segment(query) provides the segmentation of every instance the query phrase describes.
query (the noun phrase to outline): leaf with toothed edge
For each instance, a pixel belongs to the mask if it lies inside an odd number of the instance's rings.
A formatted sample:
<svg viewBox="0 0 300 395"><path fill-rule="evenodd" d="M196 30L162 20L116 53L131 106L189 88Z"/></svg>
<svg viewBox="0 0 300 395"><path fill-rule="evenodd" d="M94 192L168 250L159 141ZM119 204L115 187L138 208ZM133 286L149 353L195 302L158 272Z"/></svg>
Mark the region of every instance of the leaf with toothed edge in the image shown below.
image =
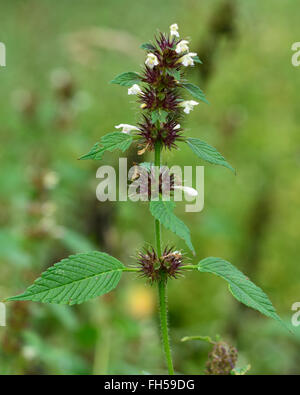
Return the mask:
<svg viewBox="0 0 300 395"><path fill-rule="evenodd" d="M84 155L79 158L81 160L93 159L94 160L101 160L103 155L105 151L111 152L119 148L123 152L125 152L133 142L133 139L131 135L121 132L113 132L109 133L101 138L100 142L96 143L88 153Z"/></svg>
<svg viewBox="0 0 300 395"><path fill-rule="evenodd" d="M181 85L195 98L204 102L207 104L209 104L209 103L205 97L205 95L203 91L197 86L191 83L182 83Z"/></svg>
<svg viewBox="0 0 300 395"><path fill-rule="evenodd" d="M160 200L158 201L150 201L150 211L153 216L166 228L170 230L185 241L187 245L194 254L195 252L193 245L191 241L190 231L188 227L173 213L175 206L175 202L169 201Z"/></svg>
<svg viewBox="0 0 300 395"><path fill-rule="evenodd" d="M235 298L240 302L252 308L269 317L274 319L283 325L286 329L290 330L283 322L276 312L276 311L268 297L262 290L252 282L241 272L230 263L220 258L213 257L209 257L200 261L197 266L199 271L211 273L223 278L228 282L230 291Z"/></svg>
<svg viewBox="0 0 300 395"><path fill-rule="evenodd" d="M201 139L193 138L188 138L187 137L186 142L188 145L197 156L206 161L212 164L219 165L226 167L235 173L235 170L225 159L216 149L205 142L200 140Z"/></svg>
<svg viewBox="0 0 300 395"><path fill-rule="evenodd" d="M144 43L142 44L141 44L140 48L145 50L148 51L155 51L156 49L156 47L150 43Z"/></svg>
<svg viewBox="0 0 300 395"><path fill-rule="evenodd" d="M12 297L6 299L6 301L31 301L47 303L66 304L72 305L81 303L95 297L108 293L116 287L121 277L122 272L126 267L119 261L115 258L105 253L95 251L90 253L73 255L57 263L44 272L23 294Z"/></svg>
<svg viewBox="0 0 300 395"><path fill-rule="evenodd" d="M141 82L141 77L138 73L134 72L126 72L116 76L112 81L109 82L112 84L117 84L123 86L130 87L135 84L139 84L137 83Z"/></svg>

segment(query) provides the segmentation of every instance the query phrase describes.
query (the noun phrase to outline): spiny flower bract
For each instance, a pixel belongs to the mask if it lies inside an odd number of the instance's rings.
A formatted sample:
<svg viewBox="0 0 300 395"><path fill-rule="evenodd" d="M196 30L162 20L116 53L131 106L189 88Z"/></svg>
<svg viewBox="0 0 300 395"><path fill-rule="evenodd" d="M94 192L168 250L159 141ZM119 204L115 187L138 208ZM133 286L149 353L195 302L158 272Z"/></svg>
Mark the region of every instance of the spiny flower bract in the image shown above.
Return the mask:
<svg viewBox="0 0 300 395"><path fill-rule="evenodd" d="M131 197L136 194L143 200L147 200L156 199L161 195L163 197L169 196L173 192L177 185L177 180L175 180L175 174L172 173L167 166L160 166L159 171L158 178L156 173L156 168L152 164L148 164L149 168L142 165L135 166L134 173L131 181L137 185L136 189ZM159 181L156 181L157 177Z"/></svg>
<svg viewBox="0 0 300 395"><path fill-rule="evenodd" d="M141 251L143 252L138 253L137 263L140 270L140 274L144 277L149 279L151 283L159 281L163 278L165 279L170 278L177 278L181 273L181 269L183 265L183 256L180 251L177 251L172 248L167 247L165 248L161 257L158 257L156 252L153 247Z"/></svg>
<svg viewBox="0 0 300 395"><path fill-rule="evenodd" d="M154 150L156 142L163 142L165 148L171 149L176 147L176 141L182 140L182 129L180 126L178 129L178 123L176 120L172 119L165 122L158 128L156 124L151 121L149 117L145 116L143 118L143 122L139 124L139 130L138 134L142 137L142 143L147 146L148 150Z"/></svg>

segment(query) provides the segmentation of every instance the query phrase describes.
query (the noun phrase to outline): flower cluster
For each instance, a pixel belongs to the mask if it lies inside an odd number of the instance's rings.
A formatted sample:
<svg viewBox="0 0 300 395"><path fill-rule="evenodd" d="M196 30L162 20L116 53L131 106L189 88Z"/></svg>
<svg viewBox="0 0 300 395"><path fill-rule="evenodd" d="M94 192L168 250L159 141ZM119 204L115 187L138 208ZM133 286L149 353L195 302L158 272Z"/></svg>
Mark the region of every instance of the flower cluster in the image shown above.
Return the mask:
<svg viewBox="0 0 300 395"><path fill-rule="evenodd" d="M150 200L159 196L170 196L170 193L173 192L176 187L175 175L168 170L170 169L166 166L161 166L159 170L159 176L156 175L155 167L150 164L145 164L145 166L141 165L136 165L134 173L131 179L131 186L134 186L136 188L131 188L140 198L142 200Z"/></svg>
<svg viewBox="0 0 300 395"><path fill-rule="evenodd" d="M139 131L137 133L140 137L140 143L143 148L140 152L143 153L147 150L152 151L158 141L163 147L170 149L176 148L176 142L182 140L182 129L180 125L180 120L184 113L189 114L198 103L194 100L183 100L180 94L180 87L182 87L184 73L184 69L189 66L194 66L195 61L197 61L197 54L189 51L189 41L179 38L178 25L174 24L170 26L170 34L165 34L161 33L156 37L155 42L144 46L147 52L144 69L141 75L140 82L136 83L129 87L128 92L129 95L137 95L143 114L142 120L138 126Z"/></svg>
<svg viewBox="0 0 300 395"><path fill-rule="evenodd" d="M152 283L156 281L160 281L163 277L166 281L167 278L176 278L180 275L183 264L183 257L182 253L171 248L166 247L163 252L162 256L158 258L157 254L153 248L147 249L146 248L143 252L139 252L138 259L138 267L140 268L140 272L143 277L147 277L150 281Z"/></svg>
<svg viewBox="0 0 300 395"><path fill-rule="evenodd" d="M129 189L131 199L135 196L144 201L156 199L161 195L164 199L164 197L168 198L173 195L175 190L180 190L184 192L186 196L192 197L196 197L198 194L197 190L191 187L185 186L182 185L182 178L175 174L165 165L160 166L158 174L156 174L156 168L150 163L143 163L139 165L135 165L133 173L131 177L130 189Z"/></svg>

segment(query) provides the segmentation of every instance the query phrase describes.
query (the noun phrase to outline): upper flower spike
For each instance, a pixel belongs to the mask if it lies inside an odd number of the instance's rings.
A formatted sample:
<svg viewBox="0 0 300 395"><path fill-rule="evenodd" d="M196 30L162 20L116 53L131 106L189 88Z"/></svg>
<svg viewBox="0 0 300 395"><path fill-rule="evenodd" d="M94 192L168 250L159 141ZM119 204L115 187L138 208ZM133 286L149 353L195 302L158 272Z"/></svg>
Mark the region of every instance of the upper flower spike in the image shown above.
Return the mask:
<svg viewBox="0 0 300 395"><path fill-rule="evenodd" d="M167 150L177 148L177 143L183 141L182 130L180 124L184 114L189 114L200 100L205 101L203 92L195 85L186 83L185 72L186 67L201 63L195 52L190 52L188 39L179 39L178 25L175 23L170 26L170 35L161 32L156 35L153 41L146 43L141 46L146 52L143 70L139 72L129 72L120 74L112 82L127 87L129 95L135 95L142 111L142 119L137 123L137 128L130 125L122 124L117 126L122 128L122 133L129 133L136 130L135 137L139 145L139 155L154 150L157 143ZM196 100L184 100L184 92L191 94ZM185 190L187 194L193 194L193 191Z"/></svg>
<svg viewBox="0 0 300 395"><path fill-rule="evenodd" d="M177 37L179 37L178 26L176 23L174 25L173 23L170 27L170 35L173 36L173 35Z"/></svg>

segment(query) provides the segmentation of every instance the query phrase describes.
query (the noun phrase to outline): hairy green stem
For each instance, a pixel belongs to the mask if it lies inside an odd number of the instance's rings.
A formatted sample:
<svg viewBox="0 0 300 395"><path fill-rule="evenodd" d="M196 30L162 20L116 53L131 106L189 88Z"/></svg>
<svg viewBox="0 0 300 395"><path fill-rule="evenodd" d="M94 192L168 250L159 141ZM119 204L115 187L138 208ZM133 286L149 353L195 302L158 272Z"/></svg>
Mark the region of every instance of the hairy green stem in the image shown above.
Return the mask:
<svg viewBox="0 0 300 395"><path fill-rule="evenodd" d="M198 270L198 266L196 265L185 265L181 267L181 270Z"/></svg>
<svg viewBox="0 0 300 395"><path fill-rule="evenodd" d="M163 344L166 361L168 367L168 371L169 375L174 375L174 371L171 353L168 330L167 304L167 297L166 293L167 287L167 282L165 278L162 278L158 283L159 298L160 314L161 333Z"/></svg>
<svg viewBox="0 0 300 395"><path fill-rule="evenodd" d="M156 243L157 253L159 257L162 255L161 246L161 228L160 221L156 219L155 220L155 233ZM155 162L156 176L158 179L158 183L159 181L160 168L161 160L161 144L158 142L157 141L155 148Z"/></svg>
<svg viewBox="0 0 300 395"><path fill-rule="evenodd" d="M169 374L174 376L174 371L171 353L171 351L168 330L167 304L167 297L166 293L167 287L167 279L163 274L162 277L158 283L159 303L160 320L161 330L161 334L165 356ZM155 232L157 253L160 258L162 254L161 245L161 226L159 220L155 220ZM158 142L155 147L155 164L157 177L159 177L160 172L161 156L161 146Z"/></svg>

